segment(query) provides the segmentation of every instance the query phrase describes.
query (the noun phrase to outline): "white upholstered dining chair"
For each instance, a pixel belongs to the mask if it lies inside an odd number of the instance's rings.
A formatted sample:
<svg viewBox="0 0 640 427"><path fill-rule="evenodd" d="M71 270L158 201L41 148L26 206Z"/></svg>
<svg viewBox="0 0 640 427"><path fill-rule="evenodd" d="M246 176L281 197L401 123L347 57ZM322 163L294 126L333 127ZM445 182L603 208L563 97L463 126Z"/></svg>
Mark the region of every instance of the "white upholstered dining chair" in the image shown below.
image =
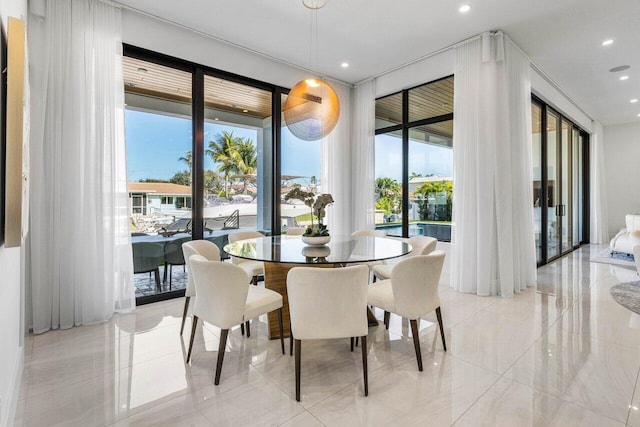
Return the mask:
<svg viewBox="0 0 640 427"><path fill-rule="evenodd" d="M249 260L231 256L231 262L246 271L250 278L253 285L257 285L259 277L264 275L264 265L263 261ZM228 236L229 243L233 243L242 240L266 237L264 235L256 231L239 231L241 232L230 233Z"/></svg>
<svg viewBox="0 0 640 427"><path fill-rule="evenodd" d="M189 258L193 255L200 255L210 261L219 261L221 260L219 248L212 242L205 240L195 240L191 241L185 242L182 245L183 256L186 263L188 277L187 286L185 292L185 301L180 332L182 336L184 328L191 297L196 296L195 287L189 264Z"/></svg>
<svg viewBox="0 0 640 427"><path fill-rule="evenodd" d="M351 235L355 237L376 237L383 238L387 236L386 231L382 230L368 230L362 229L364 230L358 230L354 231ZM377 266L384 265L383 261L369 261L371 262L358 263L358 265L364 265L368 266L371 273L376 265Z"/></svg>
<svg viewBox="0 0 640 427"><path fill-rule="evenodd" d="M357 230L352 233L352 236L357 237L380 237L382 238L387 236L387 235L386 231L382 230Z"/></svg>
<svg viewBox="0 0 640 427"><path fill-rule="evenodd" d="M364 395L368 396L368 381L366 336L368 332L367 309L368 268L363 265L340 268L296 267L290 270L287 277L287 290L290 314L292 339L295 343L296 400L300 402L301 358L301 340L346 338L361 337L364 385Z"/></svg>
<svg viewBox="0 0 640 427"><path fill-rule="evenodd" d="M414 344L419 371L423 370L419 338L418 322L420 318L435 309L444 349L446 352L446 345L439 300L438 287L446 252L439 250L427 255L420 255L407 258L396 264L392 270L390 279L371 284L368 288L368 303L385 311L384 321L387 330L389 326L389 313L395 313L410 320Z"/></svg>
<svg viewBox="0 0 640 427"><path fill-rule="evenodd" d="M303 235L306 230L306 227L291 227L293 228L288 228L286 231L286 235L289 236L299 236Z"/></svg>
<svg viewBox="0 0 640 427"><path fill-rule="evenodd" d="M199 255L192 255L189 260L190 269L193 276L197 296L195 301L192 331L186 362L189 364L198 320L201 319L221 329L214 385L219 383L228 334L230 328L266 313L278 310L279 328L282 354L284 354L284 347L282 313L283 300L282 295L274 291L260 287L250 286L245 270L233 264L217 261L210 261Z"/></svg>
<svg viewBox="0 0 640 427"><path fill-rule="evenodd" d="M425 236L415 236L408 239L407 243L409 243L413 250L402 258L406 258L419 255L427 255L435 250L438 242L436 238ZM391 278L391 270L396 263L392 264L388 264L383 264L373 266L374 280L385 280Z"/></svg>

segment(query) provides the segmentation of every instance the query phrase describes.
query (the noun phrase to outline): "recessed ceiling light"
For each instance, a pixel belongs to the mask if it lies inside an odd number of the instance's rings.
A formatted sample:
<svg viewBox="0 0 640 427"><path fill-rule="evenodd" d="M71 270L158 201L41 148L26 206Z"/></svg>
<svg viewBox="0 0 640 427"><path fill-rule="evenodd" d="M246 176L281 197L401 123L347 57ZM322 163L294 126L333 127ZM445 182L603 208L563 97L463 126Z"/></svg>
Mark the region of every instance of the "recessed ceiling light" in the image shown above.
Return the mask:
<svg viewBox="0 0 640 427"><path fill-rule="evenodd" d="M622 65L610 69L609 72L617 72L624 71L630 68L630 66L628 65Z"/></svg>
<svg viewBox="0 0 640 427"><path fill-rule="evenodd" d="M472 7L468 4L467 4L460 6L459 11L460 13L464 13L468 12L471 8Z"/></svg>
<svg viewBox="0 0 640 427"><path fill-rule="evenodd" d="M347 62L342 62L341 65L342 68L347 68L349 67L349 63Z"/></svg>
<svg viewBox="0 0 640 427"><path fill-rule="evenodd" d="M607 39L602 42L602 46L608 46L614 43L614 40L612 39Z"/></svg>
<svg viewBox="0 0 640 427"><path fill-rule="evenodd" d="M246 113L250 110L247 109L243 109L243 113Z"/></svg>
<svg viewBox="0 0 640 427"><path fill-rule="evenodd" d="M638 99L636 98L632 99L631 98L630 103L637 103L638 101Z"/></svg>
<svg viewBox="0 0 640 427"><path fill-rule="evenodd" d="M147 73L148 70L144 68L141 67L137 69L138 72L143 73Z"/></svg>
<svg viewBox="0 0 640 427"><path fill-rule="evenodd" d="M629 78L629 76L627 75L623 75L622 77L621 75L619 79L622 81L630 79Z"/></svg>
<svg viewBox="0 0 640 427"><path fill-rule="evenodd" d="M640 117L640 114L636 115L639 117Z"/></svg>
<svg viewBox="0 0 640 427"><path fill-rule="evenodd" d="M219 121L219 118L217 117L214 118L215 121Z"/></svg>

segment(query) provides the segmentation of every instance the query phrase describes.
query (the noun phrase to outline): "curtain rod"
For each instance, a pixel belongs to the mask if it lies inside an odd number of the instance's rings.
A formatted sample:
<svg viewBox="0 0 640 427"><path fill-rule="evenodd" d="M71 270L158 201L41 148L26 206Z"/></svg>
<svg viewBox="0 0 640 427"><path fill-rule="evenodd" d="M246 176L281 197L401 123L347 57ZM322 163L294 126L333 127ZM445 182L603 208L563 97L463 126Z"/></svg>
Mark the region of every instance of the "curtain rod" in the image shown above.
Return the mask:
<svg viewBox="0 0 640 427"><path fill-rule="evenodd" d="M122 3L116 0L111 0L121 8L145 17L151 18L176 27L231 46L268 59L301 71L317 75L324 79L342 84L350 88L354 88L354 84L335 78L320 74L316 71L309 69L287 61L247 47L231 41L221 38L200 30L195 29L171 20Z"/></svg>

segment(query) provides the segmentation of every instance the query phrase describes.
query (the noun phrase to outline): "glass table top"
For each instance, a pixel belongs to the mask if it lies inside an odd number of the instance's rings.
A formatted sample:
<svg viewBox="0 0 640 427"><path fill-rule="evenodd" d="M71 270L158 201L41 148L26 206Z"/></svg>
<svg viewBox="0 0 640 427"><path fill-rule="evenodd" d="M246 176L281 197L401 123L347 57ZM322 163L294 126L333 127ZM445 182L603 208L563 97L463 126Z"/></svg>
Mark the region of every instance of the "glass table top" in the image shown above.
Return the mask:
<svg viewBox="0 0 640 427"><path fill-rule="evenodd" d="M299 236L283 236L270 236L261 238L242 240L227 245L223 248L228 254L240 258L269 262L307 264L316 263L342 264L377 261L403 256L411 252L412 248L409 244L395 239L373 237L331 236L331 241L323 246L310 246L305 244Z"/></svg>

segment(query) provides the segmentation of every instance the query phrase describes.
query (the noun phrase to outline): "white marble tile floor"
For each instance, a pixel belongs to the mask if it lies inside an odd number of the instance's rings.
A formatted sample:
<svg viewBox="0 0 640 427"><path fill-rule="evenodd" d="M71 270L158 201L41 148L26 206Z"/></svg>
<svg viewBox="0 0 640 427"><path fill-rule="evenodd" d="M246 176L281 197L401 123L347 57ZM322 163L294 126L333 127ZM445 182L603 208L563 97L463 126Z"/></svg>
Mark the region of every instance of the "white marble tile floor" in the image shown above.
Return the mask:
<svg viewBox="0 0 640 427"><path fill-rule="evenodd" d="M208 324L198 326L191 365L184 364L191 322L187 323L183 337L178 336L184 298L139 307L134 314L116 316L106 324L27 337L23 380L15 426L390 426L615 426L640 426L640 320L610 298L610 286L637 277L630 268L589 262L590 254L599 252L600 246L587 246L538 270L538 284L513 298L483 297L458 293L443 286L440 290L448 351L444 352L433 314L421 320L421 337L424 371L418 372L408 321L392 315L388 332L383 325L369 329L369 397L363 396L360 350L349 352L349 340L303 342L302 402L295 401L294 358L280 353L280 342L267 340L265 318L253 321L251 338L242 337L237 327L229 335L220 386L212 384L220 330Z"/></svg>

